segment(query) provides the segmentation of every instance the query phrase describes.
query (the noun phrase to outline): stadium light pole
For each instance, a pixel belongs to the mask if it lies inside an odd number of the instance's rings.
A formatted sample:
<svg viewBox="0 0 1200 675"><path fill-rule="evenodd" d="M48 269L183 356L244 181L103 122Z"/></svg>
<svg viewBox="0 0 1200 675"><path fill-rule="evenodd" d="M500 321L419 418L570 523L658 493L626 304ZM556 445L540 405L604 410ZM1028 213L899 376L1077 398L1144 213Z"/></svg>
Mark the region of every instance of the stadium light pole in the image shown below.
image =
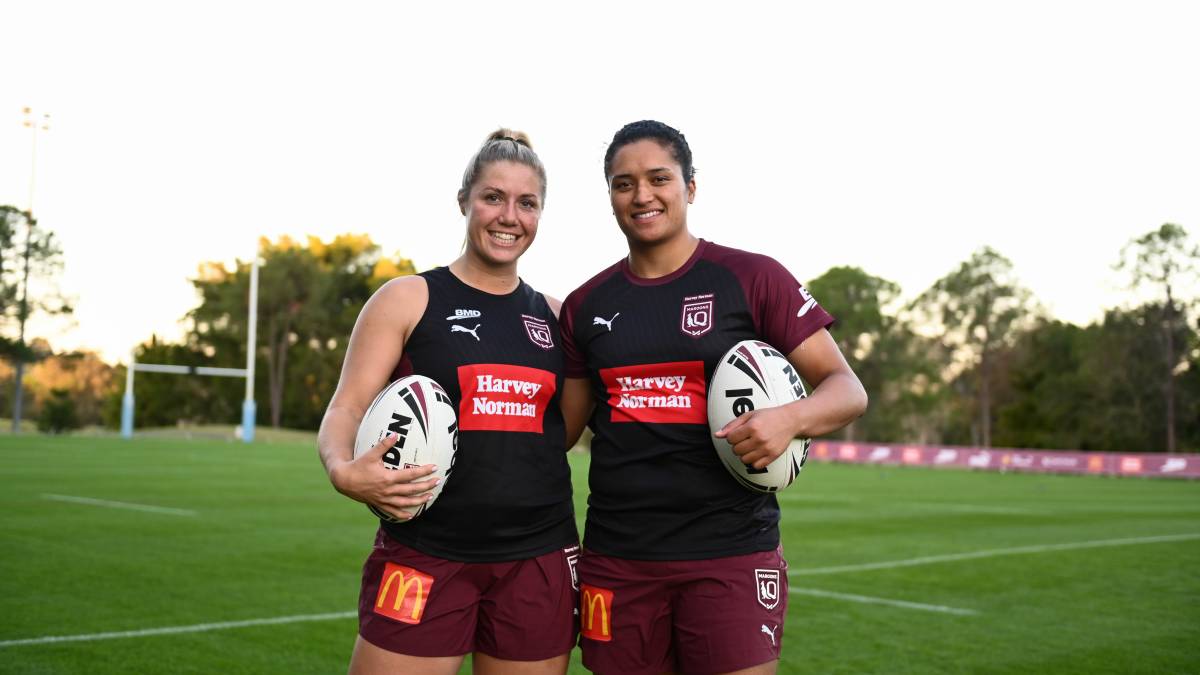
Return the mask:
<svg viewBox="0 0 1200 675"><path fill-rule="evenodd" d="M256 404L254 398L254 387L256 344L256 332L259 260L259 248L256 240L254 255L252 260L249 293L249 305L246 377L246 392L243 407L243 417L242 421L243 441L249 443L253 441L255 428L256 414Z"/></svg>
<svg viewBox="0 0 1200 675"><path fill-rule="evenodd" d="M31 164L28 201L26 215L26 240L23 254L24 262L24 269L21 296L18 307L19 330L18 345L18 355L15 366L12 429L13 433L19 433L21 424L23 409L23 390L25 338L25 327L28 314L28 288L30 268L30 259L34 225L33 210L34 190L36 174L36 155L38 130L49 131L49 113L43 113L39 123L31 107L24 107L22 111L24 116L23 126L31 129Z"/></svg>

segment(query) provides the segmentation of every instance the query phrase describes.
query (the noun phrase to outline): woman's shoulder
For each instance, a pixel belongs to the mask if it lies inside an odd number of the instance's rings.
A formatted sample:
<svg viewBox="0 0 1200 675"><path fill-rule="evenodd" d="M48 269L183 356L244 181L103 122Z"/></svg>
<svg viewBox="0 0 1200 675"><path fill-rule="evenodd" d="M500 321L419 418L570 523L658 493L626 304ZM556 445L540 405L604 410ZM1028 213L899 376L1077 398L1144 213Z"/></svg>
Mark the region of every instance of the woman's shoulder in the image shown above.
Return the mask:
<svg viewBox="0 0 1200 675"><path fill-rule="evenodd" d="M417 274L412 274L393 278L382 285L376 293L389 298L410 299L419 296L428 296L428 285L424 276Z"/></svg>
<svg viewBox="0 0 1200 675"><path fill-rule="evenodd" d="M365 309L393 316L406 316L410 318L418 318L423 314L429 299L429 290L426 280L423 276L414 274L394 278L388 281L375 291Z"/></svg>

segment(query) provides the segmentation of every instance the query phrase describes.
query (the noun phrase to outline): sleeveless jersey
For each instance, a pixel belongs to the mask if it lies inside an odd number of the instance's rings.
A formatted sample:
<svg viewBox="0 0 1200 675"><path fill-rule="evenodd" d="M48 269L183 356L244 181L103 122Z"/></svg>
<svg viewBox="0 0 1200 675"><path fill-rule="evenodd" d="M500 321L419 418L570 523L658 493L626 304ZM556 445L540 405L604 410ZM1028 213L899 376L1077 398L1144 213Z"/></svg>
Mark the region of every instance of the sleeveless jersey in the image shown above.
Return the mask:
<svg viewBox="0 0 1200 675"><path fill-rule="evenodd" d="M496 562L534 557L577 542L569 468L565 453L565 430L560 405L563 360L559 327L544 297L521 280L517 289L507 295L494 295L469 286L443 267L422 273L428 286L429 304L405 346L397 377L414 373L431 377L447 391L458 412L459 444L455 461L439 499L419 518L400 524L382 523L386 532L399 542L430 555L456 561Z"/></svg>
<svg viewBox="0 0 1200 675"><path fill-rule="evenodd" d="M746 339L762 339L787 355L810 335L834 322L787 270L771 258L700 241L692 257L677 271L663 278L645 279L634 276L624 260L608 268L569 295L561 311L567 377L588 378L596 406L589 423L593 433L584 548L608 556L646 560L686 560L729 556L774 549L779 544L779 508L774 495L755 493L739 485L722 464L714 448L707 420L707 385L718 360L733 344Z"/></svg>

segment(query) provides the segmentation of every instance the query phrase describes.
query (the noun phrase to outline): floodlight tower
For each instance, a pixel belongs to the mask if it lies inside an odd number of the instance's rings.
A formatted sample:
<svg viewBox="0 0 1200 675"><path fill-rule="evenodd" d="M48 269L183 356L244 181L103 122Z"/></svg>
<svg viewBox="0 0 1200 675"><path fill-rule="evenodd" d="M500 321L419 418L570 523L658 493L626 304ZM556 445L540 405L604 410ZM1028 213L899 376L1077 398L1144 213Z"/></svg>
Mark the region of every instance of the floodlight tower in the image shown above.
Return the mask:
<svg viewBox="0 0 1200 675"><path fill-rule="evenodd" d="M31 130L31 166L26 217L26 239L22 257L24 266L21 295L18 307L19 333L18 342L18 355L16 361L14 381L14 395L12 425L13 434L19 432L22 418L25 335L25 326L28 315L28 288L30 269L30 259L34 225L33 210L34 191L36 172L36 152L38 131L48 131L50 118L49 113L42 113L40 121L30 107L24 107L22 111L24 116L23 125Z"/></svg>

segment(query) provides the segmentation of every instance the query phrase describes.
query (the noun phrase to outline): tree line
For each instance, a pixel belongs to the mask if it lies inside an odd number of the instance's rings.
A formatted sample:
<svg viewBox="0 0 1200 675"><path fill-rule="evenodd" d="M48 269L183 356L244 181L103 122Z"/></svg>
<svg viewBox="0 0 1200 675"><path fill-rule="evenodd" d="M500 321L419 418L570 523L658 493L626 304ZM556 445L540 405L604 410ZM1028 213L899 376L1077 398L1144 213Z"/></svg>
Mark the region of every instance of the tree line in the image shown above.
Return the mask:
<svg viewBox="0 0 1200 675"><path fill-rule="evenodd" d="M1132 241L1114 257L1114 267L1146 301L1107 309L1103 318L1083 327L1056 320L1043 311L1002 254L985 246L914 298L903 302L899 285L855 267L834 267L805 285L838 320L831 332L872 397L870 411L841 433L848 440L1115 451L1200 451L1200 325L1196 324L1200 287L1196 275L1200 252L1181 226L1167 224ZM256 396L262 425L316 430L336 383L349 335L361 306L387 279L416 272L412 262L396 254L387 257L368 236L350 234L324 239L261 241ZM238 368L245 366L250 260L232 264L206 263L193 280L199 303L186 316L189 329L183 341L167 342L153 336L134 350L138 362ZM32 367L25 387L45 428L94 424L117 428L125 371L85 353L44 357ZM139 373L134 383L138 427L239 422L243 380ZM0 368L0 392L11 392L12 371Z"/></svg>

